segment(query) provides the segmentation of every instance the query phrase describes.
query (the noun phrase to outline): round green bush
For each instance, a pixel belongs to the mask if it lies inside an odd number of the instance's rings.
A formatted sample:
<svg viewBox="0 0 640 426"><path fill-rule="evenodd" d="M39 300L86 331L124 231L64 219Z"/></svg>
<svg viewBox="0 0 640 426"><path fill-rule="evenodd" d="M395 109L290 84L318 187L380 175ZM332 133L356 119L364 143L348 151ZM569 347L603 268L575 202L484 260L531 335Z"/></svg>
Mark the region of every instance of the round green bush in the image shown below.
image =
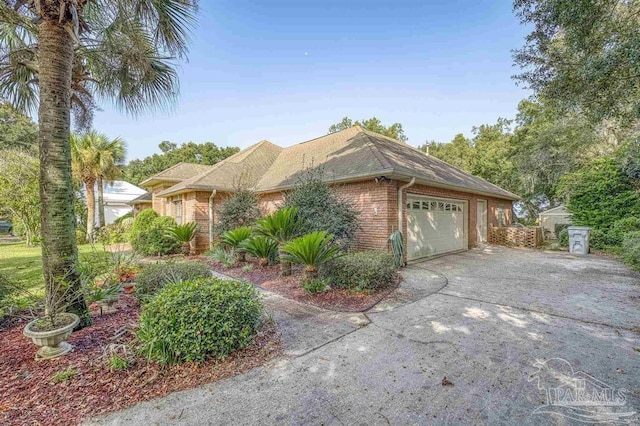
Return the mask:
<svg viewBox="0 0 640 426"><path fill-rule="evenodd" d="M617 221L612 224L608 232L609 239L608 243L611 245L621 245L624 239L626 234L637 231L640 231L640 217L631 216L630 217L624 218Z"/></svg>
<svg viewBox="0 0 640 426"><path fill-rule="evenodd" d="M626 234L622 243L622 254L624 262L633 270L640 270L640 231L637 231Z"/></svg>
<svg viewBox="0 0 640 426"><path fill-rule="evenodd" d="M321 272L322 276L330 280L336 287L359 291L365 291L378 290L389 286L394 283L397 269L393 255L389 253L378 251L367 251L363 252L353 253L331 260L322 267Z"/></svg>
<svg viewBox="0 0 640 426"><path fill-rule="evenodd" d="M234 280L223 280L215 278L209 278L169 284L144 306L140 319L138 337L141 352L149 359L164 364L169 364L193 361L201 362L211 358L224 358L236 350L248 346L259 329L264 312L259 294L252 285Z"/></svg>
<svg viewBox="0 0 640 426"><path fill-rule="evenodd" d="M197 262L164 262L160 263L148 264L136 275L136 292L140 300L145 300L152 296L168 284L174 282L194 280L194 279L211 277L211 271L209 267L203 263Z"/></svg>
<svg viewBox="0 0 640 426"><path fill-rule="evenodd" d="M133 223L130 233L132 248L137 252L144 255L165 255L175 253L181 248L181 244L177 241L167 234L169 229L177 225L173 218L165 216L159 216L153 209L146 209L139 213Z"/></svg>

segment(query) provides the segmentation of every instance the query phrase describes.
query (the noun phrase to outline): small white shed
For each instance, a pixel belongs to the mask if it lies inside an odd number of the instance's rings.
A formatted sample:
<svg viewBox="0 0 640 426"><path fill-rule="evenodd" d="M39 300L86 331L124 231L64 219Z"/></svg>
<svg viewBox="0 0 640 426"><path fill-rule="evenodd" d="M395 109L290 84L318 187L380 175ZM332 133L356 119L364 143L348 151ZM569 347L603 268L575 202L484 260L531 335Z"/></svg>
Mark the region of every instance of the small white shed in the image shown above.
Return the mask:
<svg viewBox="0 0 640 426"><path fill-rule="evenodd" d="M556 207L540 213L539 216L540 226L544 229L545 235L552 239L558 238L555 234L555 224L561 224L572 225L572 219L571 221L572 214L568 212L564 205Z"/></svg>

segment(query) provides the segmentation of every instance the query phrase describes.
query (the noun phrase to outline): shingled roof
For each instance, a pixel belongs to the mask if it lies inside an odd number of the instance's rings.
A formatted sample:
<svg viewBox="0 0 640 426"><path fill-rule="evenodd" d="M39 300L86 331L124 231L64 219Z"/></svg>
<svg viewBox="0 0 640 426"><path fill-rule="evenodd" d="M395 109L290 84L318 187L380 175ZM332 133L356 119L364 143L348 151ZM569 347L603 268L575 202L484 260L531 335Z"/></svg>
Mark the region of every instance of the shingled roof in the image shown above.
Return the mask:
<svg viewBox="0 0 640 426"><path fill-rule="evenodd" d="M518 196L484 180L454 167L407 144L367 130L358 125L348 129L321 137L286 148L282 148L267 141L260 142L224 160L189 178L158 194L160 196L168 196L190 190L211 190L234 191L239 185L261 193L290 189L308 168L323 167L324 179L330 182L346 182L381 176L407 181L415 177L418 183L515 200Z"/></svg>
<svg viewBox="0 0 640 426"><path fill-rule="evenodd" d="M148 187L163 182L179 182L194 175L203 172L212 166L195 163L181 162L168 168L145 180L140 183L140 186Z"/></svg>

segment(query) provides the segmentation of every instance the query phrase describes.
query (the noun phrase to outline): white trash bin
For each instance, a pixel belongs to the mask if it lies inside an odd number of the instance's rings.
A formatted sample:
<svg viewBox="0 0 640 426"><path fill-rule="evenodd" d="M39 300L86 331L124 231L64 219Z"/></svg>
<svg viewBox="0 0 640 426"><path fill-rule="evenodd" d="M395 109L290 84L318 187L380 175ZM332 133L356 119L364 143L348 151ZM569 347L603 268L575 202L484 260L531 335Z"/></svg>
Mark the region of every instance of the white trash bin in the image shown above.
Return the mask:
<svg viewBox="0 0 640 426"><path fill-rule="evenodd" d="M569 250L571 254L585 255L589 253L589 241L590 227L571 226L567 228L569 239Z"/></svg>

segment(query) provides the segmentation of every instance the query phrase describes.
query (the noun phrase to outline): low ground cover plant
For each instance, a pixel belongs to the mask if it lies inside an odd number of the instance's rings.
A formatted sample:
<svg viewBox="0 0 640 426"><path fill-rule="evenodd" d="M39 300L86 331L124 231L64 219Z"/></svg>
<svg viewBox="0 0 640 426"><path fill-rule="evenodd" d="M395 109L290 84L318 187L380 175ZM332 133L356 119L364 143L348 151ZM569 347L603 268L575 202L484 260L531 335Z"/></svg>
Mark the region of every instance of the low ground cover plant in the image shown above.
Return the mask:
<svg viewBox="0 0 640 426"><path fill-rule="evenodd" d="M332 260L325 265L321 271L323 277L329 278L334 286L341 288L357 291L373 291L382 289L391 285L395 282L397 271L393 255L389 253L378 251L363 251L365 252L352 253Z"/></svg>
<svg viewBox="0 0 640 426"><path fill-rule="evenodd" d="M141 300L146 300L155 294L168 284L175 282L192 280L211 276L211 272L208 266L199 262L164 262L146 265L138 274L136 280L136 293Z"/></svg>
<svg viewBox="0 0 640 426"><path fill-rule="evenodd" d="M204 361L211 358L224 358L236 350L248 346L260 328L264 314L264 310L258 292L252 285L238 281L207 278L169 284L146 304L140 317L140 326L137 336L140 343L140 351L149 359L164 364L172 364L193 361Z"/></svg>

